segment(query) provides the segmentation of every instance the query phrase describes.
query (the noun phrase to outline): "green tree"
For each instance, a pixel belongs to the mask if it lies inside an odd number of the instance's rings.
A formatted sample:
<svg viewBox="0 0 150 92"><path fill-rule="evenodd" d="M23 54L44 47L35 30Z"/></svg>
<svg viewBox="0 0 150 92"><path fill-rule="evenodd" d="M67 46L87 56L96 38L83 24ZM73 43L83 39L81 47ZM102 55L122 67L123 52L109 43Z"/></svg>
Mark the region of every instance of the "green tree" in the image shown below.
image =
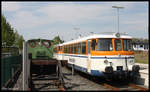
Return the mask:
<svg viewBox="0 0 150 92"><path fill-rule="evenodd" d="M7 21L5 17L2 15L1 14L1 18L2 22L1 20L1 25L2 29L1 27L2 39L2 46L18 46L20 51L22 51L24 38L22 37L24 36L19 35L16 29L14 33L14 30L11 26ZM4 48L3 47L2 52L9 52L14 53L18 51L11 51L6 48ZM12 48L11 48L12 50L14 49Z"/></svg>
<svg viewBox="0 0 150 92"><path fill-rule="evenodd" d="M133 43L136 42L141 42L148 43L150 41L148 39L138 38L134 38L132 39Z"/></svg>
<svg viewBox="0 0 150 92"><path fill-rule="evenodd" d="M23 43L24 39L23 36L20 36L17 31L16 29L15 36L15 45L19 47L19 49L22 49L23 47Z"/></svg>
<svg viewBox="0 0 150 92"><path fill-rule="evenodd" d="M59 38L61 37L57 36L55 38L54 36L53 43L54 45L65 42Z"/></svg>
<svg viewBox="0 0 150 92"><path fill-rule="evenodd" d="M15 36L13 30L13 29L10 25L6 20L4 16L2 14L1 19L2 20L1 23L2 30L1 28L2 32L1 31L2 35L2 45L8 46L12 46L13 45L15 40Z"/></svg>
<svg viewBox="0 0 150 92"><path fill-rule="evenodd" d="M20 36L18 42L18 44L17 44L21 50L22 48L23 50L23 43L24 39L23 36Z"/></svg>

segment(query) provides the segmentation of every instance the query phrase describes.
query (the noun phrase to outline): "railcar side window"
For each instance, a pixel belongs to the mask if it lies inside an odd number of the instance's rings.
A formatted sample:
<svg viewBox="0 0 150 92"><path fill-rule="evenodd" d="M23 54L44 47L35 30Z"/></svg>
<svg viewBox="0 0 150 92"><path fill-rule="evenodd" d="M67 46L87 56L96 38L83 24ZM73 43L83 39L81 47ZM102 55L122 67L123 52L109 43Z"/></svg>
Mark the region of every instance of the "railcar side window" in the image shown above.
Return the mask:
<svg viewBox="0 0 150 92"><path fill-rule="evenodd" d="M86 42L82 42L82 54L86 54Z"/></svg>
<svg viewBox="0 0 150 92"><path fill-rule="evenodd" d="M68 53L68 46L66 44L66 53Z"/></svg>
<svg viewBox="0 0 150 92"><path fill-rule="evenodd" d="M97 51L112 51L113 50L112 45L112 39L106 39L100 38L102 39L98 39L98 44Z"/></svg>
<svg viewBox="0 0 150 92"><path fill-rule="evenodd" d="M95 39L91 41L93 42L92 43L91 45L93 52L95 50L96 44L96 39Z"/></svg>
<svg viewBox="0 0 150 92"><path fill-rule="evenodd" d="M124 51L132 51L133 49L131 42L131 40L123 40L123 47Z"/></svg>
<svg viewBox="0 0 150 92"><path fill-rule="evenodd" d="M115 50L117 51L121 51L121 40L120 39L116 39L115 42Z"/></svg>
<svg viewBox="0 0 150 92"><path fill-rule="evenodd" d="M81 43L78 43L78 49L77 53L80 54L81 54Z"/></svg>
<svg viewBox="0 0 150 92"><path fill-rule="evenodd" d="M69 53L69 45L67 45L67 53Z"/></svg>
<svg viewBox="0 0 150 92"><path fill-rule="evenodd" d="M66 53L66 46L64 46L64 53Z"/></svg>
<svg viewBox="0 0 150 92"><path fill-rule="evenodd" d="M74 46L74 52L72 53L76 54L76 46L77 48L76 44L72 45Z"/></svg>
<svg viewBox="0 0 150 92"><path fill-rule="evenodd" d="M60 46L60 51L62 51L62 46Z"/></svg>
<svg viewBox="0 0 150 92"><path fill-rule="evenodd" d="M71 53L73 53L73 45L71 45Z"/></svg>
<svg viewBox="0 0 150 92"><path fill-rule="evenodd" d="M65 46L65 53L67 53L67 46Z"/></svg>
<svg viewBox="0 0 150 92"><path fill-rule="evenodd" d="M68 53L70 53L70 45L68 45Z"/></svg>

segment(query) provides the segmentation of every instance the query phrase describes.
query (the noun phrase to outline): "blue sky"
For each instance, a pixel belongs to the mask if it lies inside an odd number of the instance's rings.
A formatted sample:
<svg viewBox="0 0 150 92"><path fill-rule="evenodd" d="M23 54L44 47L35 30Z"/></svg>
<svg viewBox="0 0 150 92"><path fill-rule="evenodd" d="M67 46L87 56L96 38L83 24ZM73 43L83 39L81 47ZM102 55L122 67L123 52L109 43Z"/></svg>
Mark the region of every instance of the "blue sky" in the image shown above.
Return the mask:
<svg viewBox="0 0 150 92"><path fill-rule="evenodd" d="M2 2L2 14L6 17L7 21L11 24L13 28L15 28L18 32L20 34L27 40L34 38L39 38L52 39L56 36L59 35L63 40L67 41L78 38L79 34L81 34L81 36L86 36L90 34L90 32L98 33L105 32L117 32L117 10L111 7L114 6L122 6L125 8L119 10L120 18L120 32L125 32L131 36L137 38L147 38L149 37L148 33L148 2Z"/></svg>

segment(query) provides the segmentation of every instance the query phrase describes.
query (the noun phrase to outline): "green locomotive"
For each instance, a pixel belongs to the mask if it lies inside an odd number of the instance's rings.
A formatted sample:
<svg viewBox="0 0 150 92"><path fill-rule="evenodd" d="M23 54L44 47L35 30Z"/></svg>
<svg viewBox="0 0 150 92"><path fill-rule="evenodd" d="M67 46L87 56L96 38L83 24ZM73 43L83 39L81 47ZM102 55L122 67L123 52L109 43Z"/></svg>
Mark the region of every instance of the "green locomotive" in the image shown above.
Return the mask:
<svg viewBox="0 0 150 92"><path fill-rule="evenodd" d="M27 41L27 47L28 59L30 63L30 73L29 84L30 82L29 86L32 87L33 80L58 80L62 83L63 82L61 71L61 63L57 60L53 58L53 50L54 46L52 42L52 40L42 39L32 39Z"/></svg>
<svg viewBox="0 0 150 92"><path fill-rule="evenodd" d="M30 39L32 40L28 40L27 43L27 50L29 57L29 58L31 62L31 67L30 65L31 73L34 74L43 74L47 73L51 74L52 73L56 73L56 67L58 62L56 61L58 60L53 59L53 47L54 47L51 40L43 39Z"/></svg>
<svg viewBox="0 0 150 92"><path fill-rule="evenodd" d="M30 39L32 40L28 40L27 44L28 42L28 53L33 55L30 56L32 56L32 60L35 59L40 59L44 60L47 59L48 60L53 58L53 47L54 47L51 40L43 39Z"/></svg>

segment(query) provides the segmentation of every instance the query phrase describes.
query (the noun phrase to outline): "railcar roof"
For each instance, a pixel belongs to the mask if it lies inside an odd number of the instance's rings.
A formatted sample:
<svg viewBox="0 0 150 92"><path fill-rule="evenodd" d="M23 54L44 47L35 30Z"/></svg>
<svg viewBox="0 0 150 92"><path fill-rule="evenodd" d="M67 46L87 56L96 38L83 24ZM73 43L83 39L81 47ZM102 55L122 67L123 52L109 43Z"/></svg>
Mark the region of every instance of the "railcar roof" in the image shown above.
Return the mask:
<svg viewBox="0 0 150 92"><path fill-rule="evenodd" d="M124 33L119 33L120 35L120 37L117 37L116 34L117 33L103 33L101 34L94 34L84 37L83 37L70 41L60 44L56 45L57 46L67 45L68 44L75 43L88 40L89 39L100 38L121 38L128 39L132 39L132 37Z"/></svg>

